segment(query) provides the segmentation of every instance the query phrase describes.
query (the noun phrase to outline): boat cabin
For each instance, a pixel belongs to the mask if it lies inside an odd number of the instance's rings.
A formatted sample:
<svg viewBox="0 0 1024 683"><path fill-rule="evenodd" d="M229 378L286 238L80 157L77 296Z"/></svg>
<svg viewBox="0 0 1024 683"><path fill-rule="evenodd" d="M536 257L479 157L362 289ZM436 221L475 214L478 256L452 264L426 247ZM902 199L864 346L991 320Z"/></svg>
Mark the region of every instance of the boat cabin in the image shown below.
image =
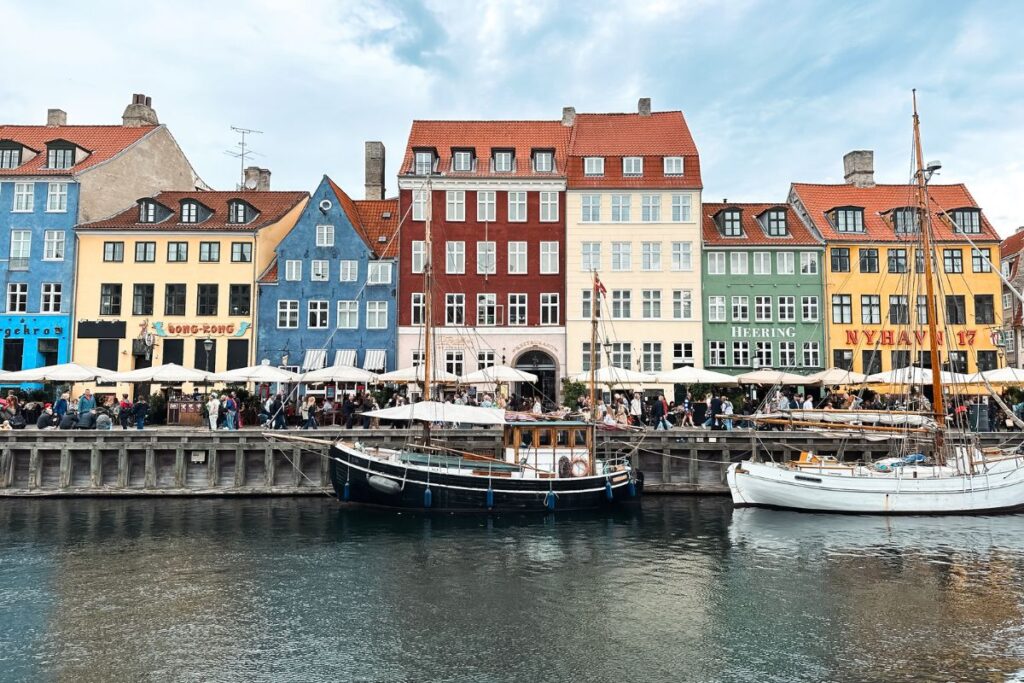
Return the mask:
<svg viewBox="0 0 1024 683"><path fill-rule="evenodd" d="M505 461L533 469L540 476L544 473L562 478L583 476L594 473L594 425L579 421L538 421L506 424L504 431Z"/></svg>

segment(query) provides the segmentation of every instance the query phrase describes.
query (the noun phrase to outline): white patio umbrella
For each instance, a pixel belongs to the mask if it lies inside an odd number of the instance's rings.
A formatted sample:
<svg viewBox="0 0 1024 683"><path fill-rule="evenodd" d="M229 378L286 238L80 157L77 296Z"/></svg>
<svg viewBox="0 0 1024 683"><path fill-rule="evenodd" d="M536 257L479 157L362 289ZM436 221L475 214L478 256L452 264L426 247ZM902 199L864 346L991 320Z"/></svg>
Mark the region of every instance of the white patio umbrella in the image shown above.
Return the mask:
<svg viewBox="0 0 1024 683"><path fill-rule="evenodd" d="M365 412L364 415L383 419L408 421L415 420L434 422L447 422L471 424L498 425L505 423L505 412L501 409L467 406L428 400L410 404Z"/></svg>
<svg viewBox="0 0 1024 683"><path fill-rule="evenodd" d="M930 369L926 369L915 366L908 366L866 376L866 382L870 384L929 385L932 381L932 373ZM945 384L968 384L970 378L963 374L944 371L941 374L941 381Z"/></svg>
<svg viewBox="0 0 1024 683"><path fill-rule="evenodd" d="M522 371L512 367L503 365L497 365L491 367L479 370L461 377L460 382L467 384L493 384L515 382L538 382L538 376L532 373Z"/></svg>
<svg viewBox="0 0 1024 683"><path fill-rule="evenodd" d="M215 381L221 381L229 383L239 383L251 382L264 383L291 382L299 380L299 375L290 371L270 365L267 359L257 365L236 369L211 375L210 380Z"/></svg>
<svg viewBox="0 0 1024 683"><path fill-rule="evenodd" d="M761 369L740 375L736 378L741 384L756 385L802 385L811 383L808 377L796 374L768 368Z"/></svg>
<svg viewBox="0 0 1024 683"><path fill-rule="evenodd" d="M365 369L343 365L333 365L304 373L299 375L302 382L313 383L322 383L326 382L337 383L372 383L377 381L377 375Z"/></svg>
<svg viewBox="0 0 1024 683"><path fill-rule="evenodd" d="M737 385L737 377L701 368L683 367L657 374L657 381L661 383L686 384Z"/></svg>
<svg viewBox="0 0 1024 683"><path fill-rule="evenodd" d="M379 375L377 380L385 382L424 382L424 370L423 366L415 366L400 369ZM459 381L459 377L452 373L437 369L434 369L431 374L431 380L434 382L442 382L453 383Z"/></svg>
<svg viewBox="0 0 1024 683"><path fill-rule="evenodd" d="M595 371L595 382L599 384L615 385L643 383L652 383L656 381L655 375L612 366L603 366ZM574 375L570 379L579 382L589 382L592 374L588 371Z"/></svg>
<svg viewBox="0 0 1024 683"><path fill-rule="evenodd" d="M162 365L113 374L108 380L125 383L148 382L163 384L177 384L185 382L208 382L212 374L201 370L181 366L173 363Z"/></svg>
<svg viewBox="0 0 1024 683"><path fill-rule="evenodd" d="M74 363L67 363L58 365L23 370L3 374L0 381L13 383L32 382L76 382L107 381L115 372L96 367Z"/></svg>
<svg viewBox="0 0 1024 683"><path fill-rule="evenodd" d="M996 369L974 374L969 377L969 383L976 384L984 384L985 379L991 384L1012 385L1024 385L1024 370L1018 368L1006 367Z"/></svg>
<svg viewBox="0 0 1024 683"><path fill-rule="evenodd" d="M831 367L824 370L812 374L807 377L808 383L824 386L833 386L864 383L866 375L842 368Z"/></svg>

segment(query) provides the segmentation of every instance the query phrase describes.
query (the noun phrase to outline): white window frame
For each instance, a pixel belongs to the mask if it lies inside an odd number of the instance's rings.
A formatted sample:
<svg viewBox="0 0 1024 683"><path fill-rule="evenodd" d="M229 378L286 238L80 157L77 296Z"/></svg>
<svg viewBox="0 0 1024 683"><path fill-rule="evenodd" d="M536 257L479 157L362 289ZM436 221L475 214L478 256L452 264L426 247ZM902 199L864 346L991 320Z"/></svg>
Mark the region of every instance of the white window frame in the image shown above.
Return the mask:
<svg viewBox="0 0 1024 683"><path fill-rule="evenodd" d="M631 318L632 289L615 289L611 291L611 301L612 319L619 320L627 320Z"/></svg>
<svg viewBox="0 0 1024 683"><path fill-rule="evenodd" d="M508 293L507 320L508 326L526 326L528 323L528 295L524 293ZM519 313L521 309L521 319Z"/></svg>
<svg viewBox="0 0 1024 683"><path fill-rule="evenodd" d="M473 155L471 151L467 150L455 150L452 155L452 170L455 172L471 172L473 164Z"/></svg>
<svg viewBox="0 0 1024 683"><path fill-rule="evenodd" d="M420 176L429 175L433 173L435 157L434 153L427 151L418 151L414 153L414 174Z"/></svg>
<svg viewBox="0 0 1024 683"><path fill-rule="evenodd" d="M723 295L713 295L707 297L708 305L708 322L727 322L727 310L726 297Z"/></svg>
<svg viewBox="0 0 1024 683"><path fill-rule="evenodd" d="M551 173L554 169L553 153L549 151L540 150L533 153L533 163L534 171L538 173ZM547 161L545 163L540 163L542 159Z"/></svg>
<svg viewBox="0 0 1024 683"><path fill-rule="evenodd" d="M66 241L66 233L62 230L44 230L44 248L43 261L63 261L65 257Z"/></svg>
<svg viewBox="0 0 1024 683"><path fill-rule="evenodd" d="M509 191L507 199L508 222L527 222L527 191Z"/></svg>
<svg viewBox="0 0 1024 683"><path fill-rule="evenodd" d="M21 229L11 230L9 259L31 259L32 231Z"/></svg>
<svg viewBox="0 0 1024 683"><path fill-rule="evenodd" d="M336 325L337 329L358 329L360 315L359 306L359 302L355 300L338 300L336 306Z"/></svg>
<svg viewBox="0 0 1024 683"><path fill-rule="evenodd" d="M768 322L772 322L773 314L773 298L769 296L758 295L754 297L754 321L759 323Z"/></svg>
<svg viewBox="0 0 1024 683"><path fill-rule="evenodd" d="M46 212L51 213L66 213L67 209L68 182L49 182L47 190L47 197Z"/></svg>
<svg viewBox="0 0 1024 683"><path fill-rule="evenodd" d="M423 292L412 292L410 298L410 324L416 326L421 326L425 324L425 297Z"/></svg>
<svg viewBox="0 0 1024 683"><path fill-rule="evenodd" d="M643 157L635 156L630 156L628 157L623 157L622 161L623 177L643 177Z"/></svg>
<svg viewBox="0 0 1024 683"><path fill-rule="evenodd" d="M709 343L708 366L713 367L725 367L728 361L727 350L727 345L725 341L717 340L711 340Z"/></svg>
<svg viewBox="0 0 1024 683"><path fill-rule="evenodd" d="M675 289L672 293L673 320L693 320L693 301L692 290L688 289Z"/></svg>
<svg viewBox="0 0 1024 683"><path fill-rule="evenodd" d="M329 325L329 301L325 300L314 299L307 302L307 329L328 329ZM314 315L316 315L315 324L312 324Z"/></svg>
<svg viewBox="0 0 1024 683"><path fill-rule="evenodd" d="M796 322L796 297L792 296L784 295L777 298L778 322Z"/></svg>
<svg viewBox="0 0 1024 683"><path fill-rule="evenodd" d="M672 201L671 218L672 222L691 222L691 195L687 194L672 194Z"/></svg>
<svg viewBox="0 0 1024 683"><path fill-rule="evenodd" d="M339 282L357 282L359 278L359 264L358 260L350 259L344 259L339 261Z"/></svg>
<svg viewBox="0 0 1024 683"><path fill-rule="evenodd" d="M445 294L445 325L457 327L465 326L466 322L466 306L465 302L466 298L464 293L450 293Z"/></svg>
<svg viewBox="0 0 1024 683"><path fill-rule="evenodd" d="M641 318L647 320L657 320L662 318L662 289L643 289L641 303Z"/></svg>
<svg viewBox="0 0 1024 683"><path fill-rule="evenodd" d="M388 301L378 300L368 300L366 303L366 329L370 329L379 330L388 328Z"/></svg>
<svg viewBox="0 0 1024 683"><path fill-rule="evenodd" d="M803 359L804 367L813 368L821 365L820 343L816 341L807 341L803 343Z"/></svg>
<svg viewBox="0 0 1024 683"><path fill-rule="evenodd" d="M540 274L559 274L559 242L555 241L542 241L540 244Z"/></svg>
<svg viewBox="0 0 1024 683"><path fill-rule="evenodd" d="M478 293L476 304L476 325L479 327L490 327L497 325L497 294L493 293Z"/></svg>
<svg viewBox="0 0 1024 683"><path fill-rule="evenodd" d="M812 296L802 296L801 301L801 307L802 319L804 323L813 322L819 322L820 318L820 301L818 296L810 295Z"/></svg>
<svg viewBox="0 0 1024 683"><path fill-rule="evenodd" d="M641 270L647 272L657 272L661 271L661 251L662 243L658 241L645 241L641 243Z"/></svg>
<svg viewBox="0 0 1024 683"><path fill-rule="evenodd" d="M780 341L778 348L780 369L795 368L797 364L796 359L796 342L792 341Z"/></svg>
<svg viewBox="0 0 1024 683"><path fill-rule="evenodd" d="M507 246L508 262L507 272L511 275L528 275L528 243L525 241L509 241Z"/></svg>
<svg viewBox="0 0 1024 683"><path fill-rule="evenodd" d="M63 290L62 283L54 283L42 283L41 288L41 295L40 312L44 314L51 313L60 313L62 308Z"/></svg>
<svg viewBox="0 0 1024 683"><path fill-rule="evenodd" d="M20 314L27 313L28 305L28 283L22 282L17 282L13 283L8 283L7 291L6 312L10 314Z"/></svg>
<svg viewBox="0 0 1024 683"><path fill-rule="evenodd" d="M492 190L477 190L477 222L494 222L496 219L496 192Z"/></svg>
<svg viewBox="0 0 1024 683"><path fill-rule="evenodd" d="M542 191L539 193L540 209L540 222L557 222L559 219L559 193L552 191Z"/></svg>
<svg viewBox="0 0 1024 683"><path fill-rule="evenodd" d="M493 152L493 172L502 173L512 173L515 169L515 162L513 152L506 150L501 150Z"/></svg>
<svg viewBox="0 0 1024 683"><path fill-rule="evenodd" d="M313 259L310 263L310 282L329 282L329 260L325 259Z"/></svg>
<svg viewBox="0 0 1024 683"><path fill-rule="evenodd" d="M756 367L761 368L769 368L774 366L774 360L773 345L771 341L759 341L755 343L753 359Z"/></svg>
<svg viewBox="0 0 1024 683"><path fill-rule="evenodd" d="M581 289L581 313L580 315L583 320L589 320L592 318L593 292L593 288Z"/></svg>
<svg viewBox="0 0 1024 683"><path fill-rule="evenodd" d="M277 303L277 329L297 329L299 321L299 300L279 300ZM282 324L282 316L284 316L284 324Z"/></svg>
<svg viewBox="0 0 1024 683"><path fill-rule="evenodd" d="M671 269L675 272L689 272L693 270L693 255L692 242L685 242L675 241L671 243L672 254Z"/></svg>
<svg viewBox="0 0 1024 683"><path fill-rule="evenodd" d="M584 157L584 172L585 176L595 177L604 175L604 157L590 157Z"/></svg>
<svg viewBox="0 0 1024 683"><path fill-rule="evenodd" d="M749 367L751 359L750 352L750 345L748 341L732 341L732 363L734 367Z"/></svg>
<svg viewBox="0 0 1024 683"><path fill-rule="evenodd" d="M478 241L476 244L476 270L477 274L486 275L493 275L497 273L496 264L496 241Z"/></svg>
<svg viewBox="0 0 1024 683"><path fill-rule="evenodd" d="M585 194L581 196L581 223L598 223L601 219L601 194Z"/></svg>
<svg viewBox="0 0 1024 683"><path fill-rule="evenodd" d="M602 262L602 243L598 241L584 241L581 245L581 270L584 272L600 271Z"/></svg>
<svg viewBox="0 0 1024 683"><path fill-rule="evenodd" d="M16 182L14 185L14 190L12 210L13 213L30 213L34 211L34 193L35 183L29 182Z"/></svg>
<svg viewBox="0 0 1024 683"><path fill-rule="evenodd" d="M749 297L745 295L731 296L731 321L736 322L749 322L750 318L750 308Z"/></svg>
<svg viewBox="0 0 1024 683"><path fill-rule="evenodd" d="M778 252L776 257L777 275L795 275L795 261L794 252Z"/></svg>
<svg viewBox="0 0 1024 683"><path fill-rule="evenodd" d="M429 202L429 192L426 190L412 190L412 220L419 221L425 221Z"/></svg>
<svg viewBox="0 0 1024 683"><path fill-rule="evenodd" d="M446 257L445 260L445 274L465 274L465 241L446 241L445 246Z"/></svg>
<svg viewBox="0 0 1024 683"><path fill-rule="evenodd" d="M631 194L613 194L611 197L611 222L616 223L627 223L631 222Z"/></svg>
<svg viewBox="0 0 1024 683"><path fill-rule="evenodd" d="M663 158L663 174L666 176L677 176L684 175L684 157L680 156L668 156Z"/></svg>
<svg viewBox="0 0 1024 683"><path fill-rule="evenodd" d="M318 224L316 227L316 247L333 247L335 242L334 226L330 224Z"/></svg>
<svg viewBox="0 0 1024 683"><path fill-rule="evenodd" d="M816 252L800 252L800 275L815 275L819 274L819 263Z"/></svg>
<svg viewBox="0 0 1024 683"><path fill-rule="evenodd" d="M558 293L540 293L540 325L545 326L558 326L560 323L560 297Z"/></svg>
<svg viewBox="0 0 1024 683"><path fill-rule="evenodd" d="M642 342L641 349L641 372L661 372L663 368L662 342Z"/></svg>
<svg viewBox="0 0 1024 683"><path fill-rule="evenodd" d="M367 272L367 285L386 285L392 283L393 273L392 269L393 265L390 261L372 261L368 263Z"/></svg>
<svg viewBox="0 0 1024 683"><path fill-rule="evenodd" d="M708 252L707 256L708 272L709 275L726 275L726 257L725 252Z"/></svg>
<svg viewBox="0 0 1024 683"><path fill-rule="evenodd" d="M614 272L627 272L631 271L631 247L632 243L628 241L616 241L611 244L612 249L611 254L611 270Z"/></svg>
<svg viewBox="0 0 1024 683"><path fill-rule="evenodd" d="M424 273L426 252L426 242L423 240L414 240L412 243L411 260L410 265L412 273L417 274Z"/></svg>
<svg viewBox="0 0 1024 683"><path fill-rule="evenodd" d="M747 275L749 272L749 260L747 252L743 251L737 251L735 252L730 252L730 273L734 275Z"/></svg>
<svg viewBox="0 0 1024 683"><path fill-rule="evenodd" d="M661 222L661 194L643 194L641 197L641 222Z"/></svg>
<svg viewBox="0 0 1024 683"><path fill-rule="evenodd" d="M294 259L285 260L285 266L284 281L301 281L302 277L303 264L302 260Z"/></svg>
<svg viewBox="0 0 1024 683"><path fill-rule="evenodd" d="M446 220L453 222L465 222L465 190L446 190Z"/></svg>

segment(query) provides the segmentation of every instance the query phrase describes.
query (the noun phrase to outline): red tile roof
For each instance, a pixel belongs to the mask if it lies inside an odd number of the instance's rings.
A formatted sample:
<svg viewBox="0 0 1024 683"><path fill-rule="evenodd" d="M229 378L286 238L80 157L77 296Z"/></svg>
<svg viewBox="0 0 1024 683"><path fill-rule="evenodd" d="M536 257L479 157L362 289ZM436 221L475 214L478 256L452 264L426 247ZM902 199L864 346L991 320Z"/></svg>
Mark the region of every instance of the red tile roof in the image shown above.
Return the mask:
<svg viewBox="0 0 1024 683"><path fill-rule="evenodd" d="M808 229L789 204L782 203L777 204L759 203L705 203L702 207L702 229L704 245L713 247L733 245L742 247L747 246L762 246L783 247L797 245L822 245L821 240ZM740 209L742 237L724 237L715 221L715 215L725 208ZM786 211L788 235L783 237L769 236L765 227L757 219L768 210L781 208Z"/></svg>
<svg viewBox="0 0 1024 683"><path fill-rule="evenodd" d="M73 175L112 158L156 129L158 126L127 127L118 125L68 125L62 126L0 125L0 141L14 141L38 153L32 158L25 161L26 153L22 155L22 165L12 169L0 169L0 175L7 176L34 175ZM70 169L45 169L47 161L47 143L54 141L67 141L87 150L88 154Z"/></svg>
<svg viewBox="0 0 1024 683"><path fill-rule="evenodd" d="M571 128L558 121L456 121L438 120L430 121L416 120L413 124L409 135L404 159L399 171L400 176L414 172L414 149L435 149L439 158L438 171L446 176L465 177L564 177ZM512 173L490 173L489 164L493 149L511 149L515 150L516 170ZM478 171L471 173L456 173L451 170L452 149L474 149ZM531 154L534 149L554 150L555 168L554 173L534 173Z"/></svg>
<svg viewBox="0 0 1024 683"><path fill-rule="evenodd" d="M916 185L876 185L864 188L848 184L817 184L793 183L790 192L802 203L814 225L827 241L871 242L890 242L917 239L913 234L897 234L886 213L893 209L916 206ZM944 212L966 207L980 208L963 184L943 185L929 185L929 199L935 238L940 241L966 241L963 236L955 233L951 223L941 216ZM864 211L864 233L839 233L825 215L833 208L846 206L862 207ZM999 242L999 237L982 212L981 234L970 236L976 242Z"/></svg>
<svg viewBox="0 0 1024 683"><path fill-rule="evenodd" d="M1009 256L1016 254L1024 248L1024 229L1020 229L1001 242L1000 249L1001 257L1005 259Z"/></svg>
<svg viewBox="0 0 1024 683"><path fill-rule="evenodd" d="M349 221L368 247L380 258L395 258L398 252L398 242L396 236L398 225L398 199L372 200L352 200L344 190L328 177L327 179ZM381 236L386 237L386 243L378 241Z"/></svg>
<svg viewBox="0 0 1024 683"><path fill-rule="evenodd" d="M139 208L134 206L110 218L78 226L77 230L107 230L114 229L148 231L227 231L250 232L278 222L290 211L309 197L308 192L292 191L177 191L157 193L152 199L173 212L165 220L153 223L143 223L139 221ZM193 199L210 209L214 213L207 219L198 223L179 223L178 218L180 202L186 199ZM228 223L228 203L234 199L245 201L258 211L258 216L247 224Z"/></svg>
<svg viewBox="0 0 1024 683"><path fill-rule="evenodd" d="M278 280L278 260L276 255L263 273L258 277L258 282L262 284L277 284Z"/></svg>

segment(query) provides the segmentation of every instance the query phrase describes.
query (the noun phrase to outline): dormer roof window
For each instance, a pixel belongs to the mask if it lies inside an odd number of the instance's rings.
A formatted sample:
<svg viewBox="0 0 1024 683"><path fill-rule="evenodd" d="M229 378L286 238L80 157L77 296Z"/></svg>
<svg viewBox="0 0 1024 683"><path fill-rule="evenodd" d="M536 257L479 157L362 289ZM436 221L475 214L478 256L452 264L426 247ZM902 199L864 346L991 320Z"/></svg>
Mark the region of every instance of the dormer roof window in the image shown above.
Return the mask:
<svg viewBox="0 0 1024 683"><path fill-rule="evenodd" d="M452 156L452 170L455 172L471 172L474 170L475 162L472 150L461 149L463 150L454 150Z"/></svg>
<svg viewBox="0 0 1024 683"><path fill-rule="evenodd" d="M199 205L197 202L190 200L183 200L180 205L179 217L181 223L197 223L199 219Z"/></svg>
<svg viewBox="0 0 1024 683"><path fill-rule="evenodd" d="M47 155L47 169L69 169L75 165L75 148L70 144L48 144Z"/></svg>
<svg viewBox="0 0 1024 683"><path fill-rule="evenodd" d="M954 224L954 228L957 233L965 234L981 234L981 228L980 209L967 207L955 210L951 212L951 218Z"/></svg>
<svg viewBox="0 0 1024 683"><path fill-rule="evenodd" d="M156 203L152 201L142 201L139 205L139 223L155 223L157 211L156 208Z"/></svg>
<svg viewBox="0 0 1024 683"><path fill-rule="evenodd" d="M724 237L742 237L741 216L740 210L736 209L725 209L719 215L719 225Z"/></svg>
<svg viewBox="0 0 1024 683"><path fill-rule="evenodd" d="M510 150L493 150L492 168L493 172L500 173L510 173L514 171L515 164L514 153Z"/></svg>
<svg viewBox="0 0 1024 683"><path fill-rule="evenodd" d="M604 157L584 157L584 172L585 176L604 176Z"/></svg>
<svg viewBox="0 0 1024 683"><path fill-rule="evenodd" d="M638 177L643 175L643 157L623 157L623 176Z"/></svg>
<svg viewBox="0 0 1024 683"><path fill-rule="evenodd" d="M682 156L677 156L673 157L664 157L663 163L664 165L664 176L679 176L684 174L684 161Z"/></svg>
<svg viewBox="0 0 1024 683"><path fill-rule="evenodd" d="M247 223L250 219L250 214L248 205L244 202L240 200L231 200L228 205L228 223L241 224Z"/></svg>
<svg viewBox="0 0 1024 683"><path fill-rule="evenodd" d="M765 217L765 223L768 235L774 237L784 237L788 235L788 231L787 214L785 209L775 208L766 212Z"/></svg>
<svg viewBox="0 0 1024 683"><path fill-rule="evenodd" d="M902 207L892 210L891 214L891 218L895 232L904 234L917 232L919 227L916 207Z"/></svg>
<svg viewBox="0 0 1024 683"><path fill-rule="evenodd" d="M11 169L16 168L21 165L22 147L14 143L5 142L7 143L0 143L0 169Z"/></svg>
<svg viewBox="0 0 1024 683"><path fill-rule="evenodd" d="M414 174L423 176L432 174L434 170L436 156L434 152L430 150L419 150L414 152Z"/></svg>
<svg viewBox="0 0 1024 683"><path fill-rule="evenodd" d="M553 152L550 150L534 150L533 155L533 171L539 173L549 173L554 171Z"/></svg>
<svg viewBox="0 0 1024 683"><path fill-rule="evenodd" d="M829 217L838 232L843 233L864 233L863 207L837 207L829 212Z"/></svg>

